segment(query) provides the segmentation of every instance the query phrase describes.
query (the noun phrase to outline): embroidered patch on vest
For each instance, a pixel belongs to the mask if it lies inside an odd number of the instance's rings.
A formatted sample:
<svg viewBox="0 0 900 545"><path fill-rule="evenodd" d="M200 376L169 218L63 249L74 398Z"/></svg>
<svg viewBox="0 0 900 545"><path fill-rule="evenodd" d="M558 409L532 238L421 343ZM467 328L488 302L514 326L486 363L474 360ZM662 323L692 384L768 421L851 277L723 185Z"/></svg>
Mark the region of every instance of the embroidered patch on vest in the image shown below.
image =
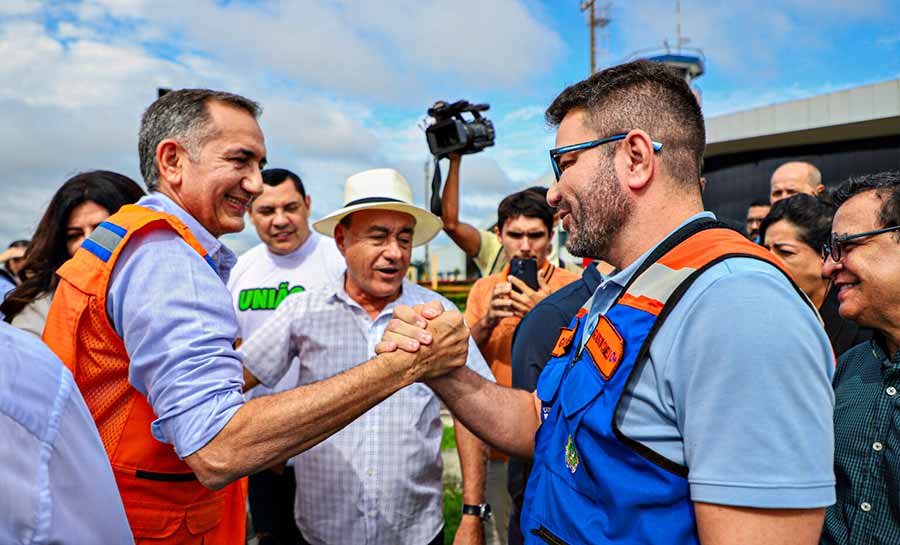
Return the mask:
<svg viewBox="0 0 900 545"><path fill-rule="evenodd" d="M569 434L565 450L565 457L566 465L570 472L574 474L579 464L579 459L578 454L575 448L572 436Z"/></svg>
<svg viewBox="0 0 900 545"><path fill-rule="evenodd" d="M563 327L560 330L560 334L553 349L550 354L553 357L561 357L567 353L573 341L575 333L575 329L571 329Z"/></svg>
<svg viewBox="0 0 900 545"><path fill-rule="evenodd" d="M589 352L596 366L605 380L609 380L613 375L621 362L624 346L624 340L612 324L606 317L601 315L585 346Z"/></svg>

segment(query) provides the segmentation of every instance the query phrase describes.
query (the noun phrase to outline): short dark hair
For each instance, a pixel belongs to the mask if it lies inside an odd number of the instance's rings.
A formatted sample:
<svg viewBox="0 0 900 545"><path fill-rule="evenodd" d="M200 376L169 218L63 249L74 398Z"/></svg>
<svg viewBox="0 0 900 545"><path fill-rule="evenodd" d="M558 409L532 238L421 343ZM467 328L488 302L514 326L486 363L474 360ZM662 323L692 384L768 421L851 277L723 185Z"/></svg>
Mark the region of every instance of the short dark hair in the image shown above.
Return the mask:
<svg viewBox="0 0 900 545"><path fill-rule="evenodd" d="M758 207L762 206L769 207L772 205L768 199L753 199L748 205L748 209L752 207Z"/></svg>
<svg viewBox="0 0 900 545"><path fill-rule="evenodd" d="M572 110L586 109L588 122L598 131L598 138L641 128L664 145L659 158L670 176L684 187L699 188L700 167L705 147L705 126L700 106L696 97L685 79L662 63L640 60L609 68L567 88L550 105L545 114L548 123L556 128ZM614 154L615 146L608 146L610 155Z"/></svg>
<svg viewBox="0 0 900 545"><path fill-rule="evenodd" d="M830 237L832 221L835 209L829 204L811 195L805 194L796 194L778 201L772 205L770 211L761 223L759 231L760 240L764 241L767 229L777 221L784 220L789 222L797 227L800 239L818 253Z"/></svg>
<svg viewBox="0 0 900 545"><path fill-rule="evenodd" d="M257 119L261 113L261 108L258 103L242 96L230 93L205 89L182 89L167 92L151 104L143 114L139 134L139 156L141 173L149 190L156 190L159 182L159 172L156 162L156 149L160 142L168 138L177 139L187 150L193 156L213 134L208 106L209 101L219 101L243 109Z"/></svg>
<svg viewBox="0 0 900 545"><path fill-rule="evenodd" d="M544 197L543 199L538 192L527 189L512 194L504 198L500 203L498 207L498 224L501 234L507 222L521 216L537 218L541 220L547 228L548 236L552 231L553 217L554 213Z"/></svg>
<svg viewBox="0 0 900 545"><path fill-rule="evenodd" d="M841 184L831 195L834 205L838 208L853 196L869 191L876 191L876 195L883 202L879 214L879 222L882 227L890 227L900 225L900 172L892 171L878 173L852 177Z"/></svg>
<svg viewBox="0 0 900 545"><path fill-rule="evenodd" d="M287 180L290 179L293 183L296 189L304 199L306 196L305 187L300 177L290 170L281 168L272 168L265 170L261 173L264 184L274 187L280 185Z"/></svg>
<svg viewBox="0 0 900 545"><path fill-rule="evenodd" d="M539 195L546 200L547 195L549 188L545 186L532 186L525 189L525 191L530 191L535 193Z"/></svg>

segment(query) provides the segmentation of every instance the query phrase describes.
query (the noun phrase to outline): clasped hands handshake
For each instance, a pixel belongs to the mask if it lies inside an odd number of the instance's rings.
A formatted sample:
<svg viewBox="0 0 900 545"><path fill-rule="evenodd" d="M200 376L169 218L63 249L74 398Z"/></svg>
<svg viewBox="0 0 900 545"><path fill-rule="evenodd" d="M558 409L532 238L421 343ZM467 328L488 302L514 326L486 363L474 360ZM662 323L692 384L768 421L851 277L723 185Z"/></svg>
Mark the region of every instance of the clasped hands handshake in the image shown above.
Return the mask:
<svg viewBox="0 0 900 545"><path fill-rule="evenodd" d="M445 311L437 300L413 307L398 305L394 310L394 316L386 329L381 341L375 347L376 354L380 354L401 351L415 356L412 371L417 380L423 381L440 377L466 364L469 346L469 331L459 311Z"/></svg>

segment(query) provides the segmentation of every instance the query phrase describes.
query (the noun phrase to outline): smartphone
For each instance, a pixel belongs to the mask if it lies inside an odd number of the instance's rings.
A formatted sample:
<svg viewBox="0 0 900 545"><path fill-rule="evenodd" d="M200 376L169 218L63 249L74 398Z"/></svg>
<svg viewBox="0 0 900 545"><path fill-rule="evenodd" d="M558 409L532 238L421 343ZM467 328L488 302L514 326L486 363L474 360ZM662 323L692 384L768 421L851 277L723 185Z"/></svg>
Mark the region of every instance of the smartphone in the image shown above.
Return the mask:
<svg viewBox="0 0 900 545"><path fill-rule="evenodd" d="M517 258L510 261L510 270L509 274L520 279L533 290L537 290L539 286L537 276L537 263L535 259L519 259ZM516 289L514 285L513 289Z"/></svg>

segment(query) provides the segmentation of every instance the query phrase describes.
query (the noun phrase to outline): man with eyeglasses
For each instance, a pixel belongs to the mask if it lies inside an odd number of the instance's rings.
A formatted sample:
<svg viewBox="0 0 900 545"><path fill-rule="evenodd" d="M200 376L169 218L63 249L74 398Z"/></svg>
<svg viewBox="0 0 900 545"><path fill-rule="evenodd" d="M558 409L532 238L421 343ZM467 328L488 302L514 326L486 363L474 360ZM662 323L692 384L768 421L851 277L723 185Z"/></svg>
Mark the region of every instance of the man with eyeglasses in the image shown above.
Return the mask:
<svg viewBox="0 0 900 545"><path fill-rule="evenodd" d="M822 540L823 545L841 544L900 543L900 369L900 217L900 173L887 172L849 179L833 195L838 208L834 217L831 240L823 247L823 274L831 278L838 293L840 316L877 331L874 339L860 344L844 353L839 359L834 381L836 403L834 414L837 503L828 509Z"/></svg>
<svg viewBox="0 0 900 545"><path fill-rule="evenodd" d="M565 90L547 110L547 119L558 127L556 148L549 153L559 180L547 194L569 232L567 247L574 255L602 257L616 266L559 336L533 394L502 388L460 370L427 382L466 425L488 443L522 458L535 457L520 520L526 544L777 544L812 545L819 540L825 508L834 502L832 351L814 310L773 255L702 210L698 167L705 147L705 129L699 105L686 82L661 64L639 61L607 69ZM421 331L413 325L427 309L400 309L379 350L390 350Z"/></svg>

